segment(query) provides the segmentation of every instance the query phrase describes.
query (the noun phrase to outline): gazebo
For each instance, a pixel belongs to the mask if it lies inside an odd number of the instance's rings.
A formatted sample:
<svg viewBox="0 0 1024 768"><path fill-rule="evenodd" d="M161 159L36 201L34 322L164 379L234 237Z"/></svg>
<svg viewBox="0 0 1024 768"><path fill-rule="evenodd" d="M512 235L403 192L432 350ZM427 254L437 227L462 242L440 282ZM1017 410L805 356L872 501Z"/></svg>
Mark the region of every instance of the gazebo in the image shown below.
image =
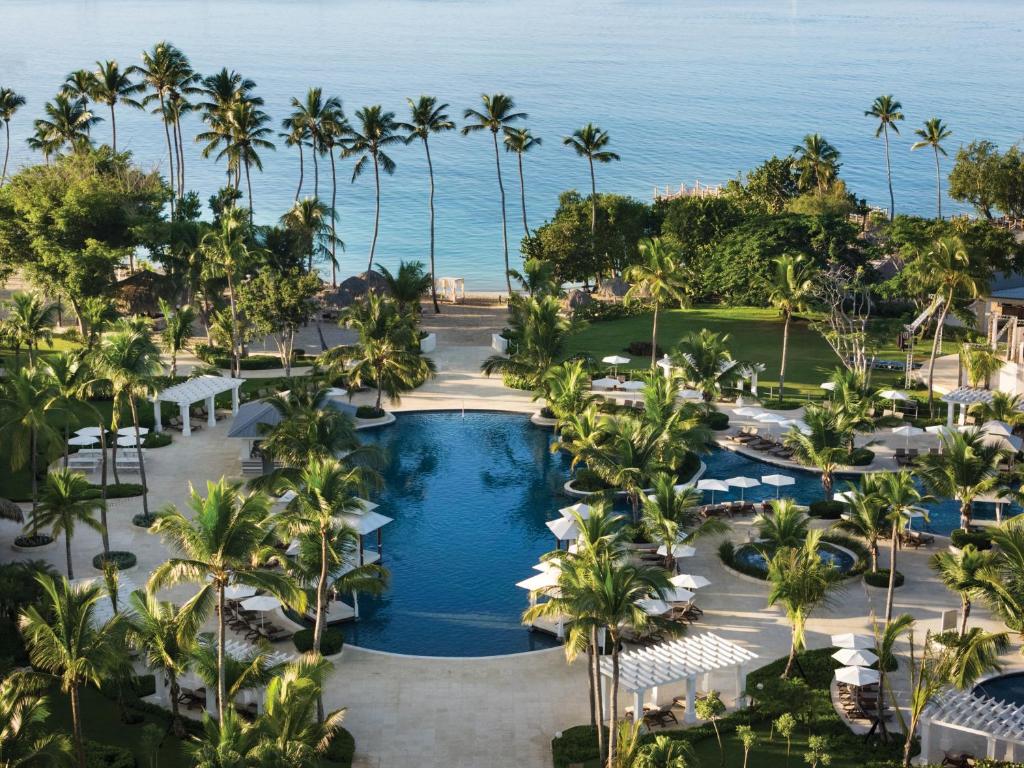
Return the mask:
<svg viewBox="0 0 1024 768"><path fill-rule="evenodd" d="M162 432L161 409L161 402L175 403L179 408L182 421L182 436L190 436L191 430L189 411L192 404L205 400L208 414L208 427L214 427L216 423L214 400L217 395L230 391L232 396L232 413L237 415L239 408L239 389L244 382L244 379L209 375L189 379L163 390L154 397L155 432Z"/></svg>
<svg viewBox="0 0 1024 768"><path fill-rule="evenodd" d="M960 406L959 421L961 425L966 423L967 410L970 406L981 403L991 403L993 398L993 392L987 389L964 386L950 392L941 398L947 405L947 426L952 428L954 421L954 410L955 406Z"/></svg>
<svg viewBox="0 0 1024 768"><path fill-rule="evenodd" d="M435 282L435 288L439 297L454 304L462 303L465 299L465 282L463 277L439 277Z"/></svg>
<svg viewBox="0 0 1024 768"><path fill-rule="evenodd" d="M686 705L684 721L691 724L696 722L695 703L698 675L704 676L707 689L707 677L711 672L731 668L735 670L736 698L742 698L745 687L745 664L758 658L756 654L737 644L709 632L673 640L623 653L619 657L620 685L633 695L633 713L642 713L645 695L649 688L652 692L652 703L657 703L657 691L660 686L681 682L686 682ZM603 655L600 660L601 674L610 680L612 676L612 659ZM602 694L607 698L608 689L606 685ZM605 712L609 711L605 700Z"/></svg>
<svg viewBox="0 0 1024 768"><path fill-rule="evenodd" d="M938 750L945 750L944 743L952 743L948 734L933 746L933 741L937 730L957 731L956 744L958 750L966 752L973 750L980 753L983 745L987 759L1020 760L1024 752L1024 706L997 700L986 695L950 689L941 693L930 702L920 721L920 735L921 751L917 764L939 763L943 757ZM1005 755L999 756L1000 744Z"/></svg>
<svg viewBox="0 0 1024 768"><path fill-rule="evenodd" d="M359 548L358 565L377 563L382 557L382 528L394 520L373 510L377 505L366 502L362 512L343 513L335 518L344 525L355 530L359 537ZM376 551L365 549L365 537L376 531L377 547Z"/></svg>

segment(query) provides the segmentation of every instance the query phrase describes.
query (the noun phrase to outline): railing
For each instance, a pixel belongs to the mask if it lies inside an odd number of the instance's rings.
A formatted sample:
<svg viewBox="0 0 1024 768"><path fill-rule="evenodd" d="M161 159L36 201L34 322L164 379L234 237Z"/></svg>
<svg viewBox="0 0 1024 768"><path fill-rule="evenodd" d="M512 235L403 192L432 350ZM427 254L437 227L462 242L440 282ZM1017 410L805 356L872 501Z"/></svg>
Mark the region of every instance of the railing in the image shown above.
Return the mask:
<svg viewBox="0 0 1024 768"><path fill-rule="evenodd" d="M695 180L694 185L690 188L684 183L680 184L678 189L673 189L667 186L662 190L657 187L654 188L653 197L654 201L663 201L687 197L696 197L700 198L711 197L718 197L724 192L721 184L712 185L702 184L700 180Z"/></svg>

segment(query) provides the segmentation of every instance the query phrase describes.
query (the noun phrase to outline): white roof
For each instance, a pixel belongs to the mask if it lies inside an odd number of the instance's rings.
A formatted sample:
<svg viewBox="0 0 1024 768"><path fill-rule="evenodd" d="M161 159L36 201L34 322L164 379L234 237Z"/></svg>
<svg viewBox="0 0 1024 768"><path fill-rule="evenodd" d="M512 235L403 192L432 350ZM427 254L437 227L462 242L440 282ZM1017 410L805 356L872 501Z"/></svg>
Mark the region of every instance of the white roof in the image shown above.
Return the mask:
<svg viewBox="0 0 1024 768"><path fill-rule="evenodd" d="M620 683L627 691L634 692L685 680L690 676L743 664L759 657L745 648L711 633L702 633L619 654ZM601 673L608 678L612 676L612 663L609 657L600 657Z"/></svg>
<svg viewBox="0 0 1024 768"><path fill-rule="evenodd" d="M945 395L941 398L943 402L957 404L972 405L978 403L990 403L993 398L993 393L989 390L978 388L963 386Z"/></svg>
<svg viewBox="0 0 1024 768"><path fill-rule="evenodd" d="M576 540L579 536L579 530L574 519L570 518L562 517L556 520L546 522L546 525L559 541Z"/></svg>
<svg viewBox="0 0 1024 768"><path fill-rule="evenodd" d="M206 375L192 378L163 390L156 395L156 400L186 405L203 400L213 396L239 388L244 383L243 379L210 375Z"/></svg>
<svg viewBox="0 0 1024 768"><path fill-rule="evenodd" d="M583 502L578 502L575 504L559 509L560 514L567 519L572 519L573 513L575 513L579 515L581 519L586 520L589 518L591 507Z"/></svg>
<svg viewBox="0 0 1024 768"><path fill-rule="evenodd" d="M1001 740L1024 744L1024 706L997 700L991 697L979 694L948 689L934 697L925 711L925 716L934 723L967 732L994 737Z"/></svg>
<svg viewBox="0 0 1024 768"><path fill-rule="evenodd" d="M342 521L345 525L354 529L361 535L366 535L379 529L394 520L373 510L360 514L346 513L335 517Z"/></svg>
<svg viewBox="0 0 1024 768"><path fill-rule="evenodd" d="M558 585L560 572L550 570L548 571L539 573L521 581L517 582L516 586L532 592L536 591L549 589Z"/></svg>

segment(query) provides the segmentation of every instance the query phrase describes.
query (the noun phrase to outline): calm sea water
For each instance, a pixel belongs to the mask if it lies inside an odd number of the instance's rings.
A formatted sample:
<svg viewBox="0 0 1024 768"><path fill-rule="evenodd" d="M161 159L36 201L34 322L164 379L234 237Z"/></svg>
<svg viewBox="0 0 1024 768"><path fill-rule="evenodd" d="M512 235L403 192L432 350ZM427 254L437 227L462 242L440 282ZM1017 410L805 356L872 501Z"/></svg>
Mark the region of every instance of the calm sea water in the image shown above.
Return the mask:
<svg viewBox="0 0 1024 768"><path fill-rule="evenodd" d="M33 160L23 144L32 122L68 72L107 57L134 64L141 50L164 38L181 47L202 73L228 66L255 80L275 123L286 114L289 99L316 84L343 98L347 112L378 101L404 117L406 97L430 93L450 103L455 116L487 90L512 94L545 144L526 158L527 203L532 227L552 213L560 190L588 186L586 164L561 145L560 138L591 119L610 131L623 162L599 167L599 188L649 199L654 186L723 182L775 152L784 154L807 132L820 131L843 151L843 173L854 190L874 204L887 205L881 143L863 112L877 94L891 92L903 101L908 121L892 149L898 210L927 213L934 209L934 174L930 155L908 152L913 128L932 115L941 116L955 132L949 147L986 137L1006 146L1021 139L1024 122L1017 87L1024 77L1024 19L1015 0L865 0L857 3L793 0L503 0L367 0L360 2L225 0L1 0L0 5L0 83L27 95L30 103L11 124L15 166ZM465 276L469 290L498 288L502 282L499 214L490 137L446 135L434 143L438 188L438 273ZM396 147L397 174L384 179L382 224L378 252L381 262L392 267L399 259L426 258L426 179L421 147ZM351 160L340 168L340 234L349 246L342 267L347 274L364 269L372 229L373 191L372 174L350 185ZM271 222L290 205L297 181L298 155L283 149L265 155L265 172L254 181L257 219ZM148 166L164 163L163 132L155 116L121 111L118 140ZM189 146L188 183L205 197L223 183L223 168L200 158L198 146ZM512 243L522 235L514 164L504 156ZM106 140L108 126L100 125L95 135Z"/></svg>

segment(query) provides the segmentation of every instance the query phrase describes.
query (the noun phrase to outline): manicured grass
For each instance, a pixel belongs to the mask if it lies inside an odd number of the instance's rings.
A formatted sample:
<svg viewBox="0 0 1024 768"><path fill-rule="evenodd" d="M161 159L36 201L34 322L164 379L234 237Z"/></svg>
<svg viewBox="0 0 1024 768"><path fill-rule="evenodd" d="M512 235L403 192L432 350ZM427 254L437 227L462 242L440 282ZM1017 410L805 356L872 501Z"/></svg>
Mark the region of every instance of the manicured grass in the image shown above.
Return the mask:
<svg viewBox="0 0 1024 768"><path fill-rule="evenodd" d="M784 325L776 310L766 308L717 306L663 311L659 315L659 346L671 350L684 335L706 328L714 332L729 334L732 355L740 360L765 363L767 369L759 378L759 388L777 387ZM819 386L841 362L820 335L811 329L806 318L795 317L790 326L786 389L787 396L802 395L823 396ZM570 339L567 354L587 353L597 360L612 354L625 354L626 347L633 341L650 341L651 316L647 314L623 319L594 322ZM902 373L875 371L871 382L878 387L903 386ZM879 352L880 359L904 361L904 353L898 350L895 335ZM627 368L642 369L649 365L649 360L634 357ZM927 350L918 349L916 359L926 361ZM947 341L944 352L955 352L955 344Z"/></svg>

